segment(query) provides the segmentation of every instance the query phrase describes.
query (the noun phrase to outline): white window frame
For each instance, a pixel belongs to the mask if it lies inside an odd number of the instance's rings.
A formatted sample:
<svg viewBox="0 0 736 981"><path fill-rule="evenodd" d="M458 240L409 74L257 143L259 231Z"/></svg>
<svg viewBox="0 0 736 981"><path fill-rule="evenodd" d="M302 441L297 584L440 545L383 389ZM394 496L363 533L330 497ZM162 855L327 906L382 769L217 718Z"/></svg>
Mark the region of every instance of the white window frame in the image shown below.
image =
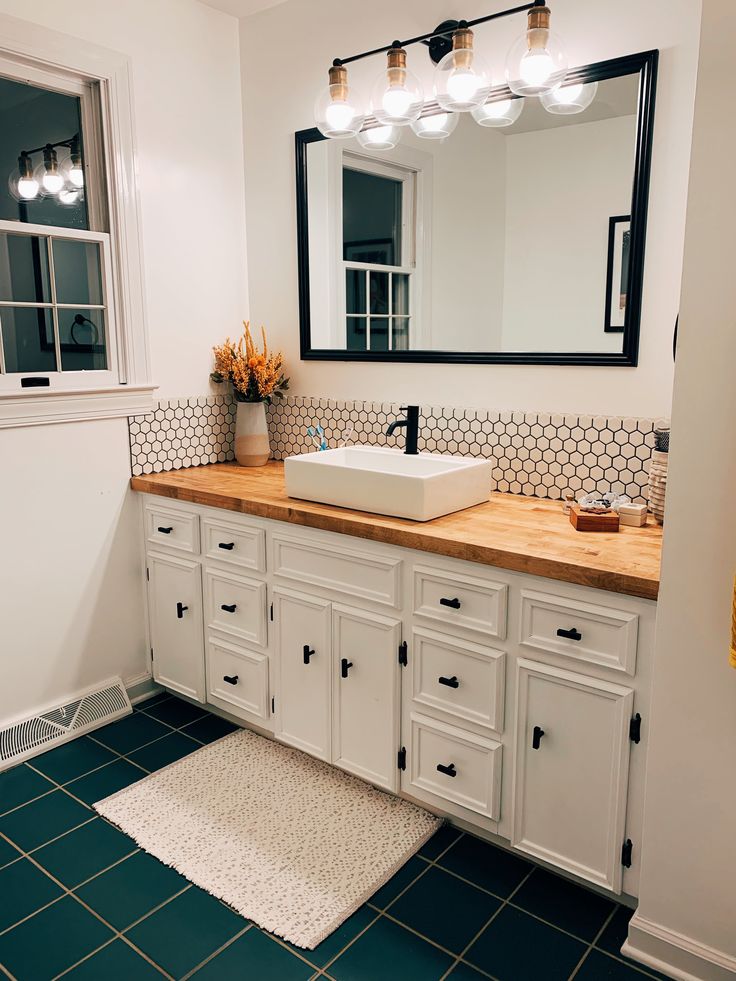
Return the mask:
<svg viewBox="0 0 736 981"><path fill-rule="evenodd" d="M136 171L130 58L115 52L5 15L0 15L0 75L82 96L82 121L85 145L85 166L104 175L104 182L90 181L88 203L93 240L101 242L106 290L109 371L39 373L50 378L50 388L20 389L20 374L12 376L19 381L15 391L0 385L0 428L152 413L154 386L151 381L144 299L144 281ZM2 221L0 230L16 233L35 228L52 237L84 238L78 230ZM99 98L86 98L92 85L98 90ZM96 193L102 186L107 190L103 197Z"/></svg>

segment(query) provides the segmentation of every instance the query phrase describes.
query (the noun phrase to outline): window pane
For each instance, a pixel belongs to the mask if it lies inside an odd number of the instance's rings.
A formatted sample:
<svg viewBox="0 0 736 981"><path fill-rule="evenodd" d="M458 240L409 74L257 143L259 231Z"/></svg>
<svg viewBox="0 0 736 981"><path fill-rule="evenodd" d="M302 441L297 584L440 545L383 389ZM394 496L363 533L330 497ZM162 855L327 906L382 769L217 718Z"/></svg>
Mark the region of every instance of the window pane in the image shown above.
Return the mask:
<svg viewBox="0 0 736 981"><path fill-rule="evenodd" d="M393 337L392 350L403 351L409 350L409 318L400 317L393 320Z"/></svg>
<svg viewBox="0 0 736 981"><path fill-rule="evenodd" d="M21 82L0 77L0 172L4 175L0 182L0 219L84 229L89 227L84 188L76 187L72 180L84 175L80 98L52 91ZM53 148L57 158L51 165L54 179L59 174L58 186L48 192L40 183L35 193L25 199L18 188L20 173L18 159L22 151L62 143ZM30 155L28 167L33 179L40 180L44 175L44 151L40 150ZM8 183L7 175L13 175ZM72 159L74 149L74 171Z"/></svg>
<svg viewBox="0 0 736 981"><path fill-rule="evenodd" d="M62 366L62 371L103 370L107 369L107 361L104 311L86 308L72 309L58 309L58 316Z"/></svg>
<svg viewBox="0 0 736 981"><path fill-rule="evenodd" d="M47 303L51 300L49 283L47 241L36 236L31 236L0 233L0 300L27 303Z"/></svg>
<svg viewBox="0 0 736 981"><path fill-rule="evenodd" d="M347 317L347 351L366 351L366 330L367 318Z"/></svg>
<svg viewBox="0 0 736 981"><path fill-rule="evenodd" d="M348 269L346 272L346 311L348 314L353 313L366 313L366 272L362 270L356 270Z"/></svg>
<svg viewBox="0 0 736 981"><path fill-rule="evenodd" d="M393 308L392 311L394 315L401 314L406 315L410 313L409 306L409 274L397 274L392 275Z"/></svg>
<svg viewBox="0 0 736 981"><path fill-rule="evenodd" d="M388 351L388 328L389 322L388 318L371 318L370 327L370 351Z"/></svg>
<svg viewBox="0 0 736 981"><path fill-rule="evenodd" d="M0 307L0 313L5 369L7 373L51 372L56 370L56 361L52 315L49 309Z"/></svg>
<svg viewBox="0 0 736 981"><path fill-rule="evenodd" d="M388 302L389 274L381 272L370 272L370 312L373 314L388 314Z"/></svg>
<svg viewBox="0 0 736 981"><path fill-rule="evenodd" d="M85 304L103 305L103 298L101 272L100 247L98 243L65 240L54 238L52 242L57 303Z"/></svg>
<svg viewBox="0 0 736 981"><path fill-rule="evenodd" d="M345 260L370 263L376 265L398 265L401 257L402 185L400 181L377 175L344 168L343 173L343 235Z"/></svg>

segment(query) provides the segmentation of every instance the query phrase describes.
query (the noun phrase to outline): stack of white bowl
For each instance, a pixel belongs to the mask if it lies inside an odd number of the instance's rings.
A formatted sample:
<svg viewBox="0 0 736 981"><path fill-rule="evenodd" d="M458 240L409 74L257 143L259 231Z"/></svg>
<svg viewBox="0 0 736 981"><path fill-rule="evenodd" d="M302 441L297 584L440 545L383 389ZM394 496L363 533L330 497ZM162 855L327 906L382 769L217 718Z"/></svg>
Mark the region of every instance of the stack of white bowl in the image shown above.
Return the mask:
<svg viewBox="0 0 736 981"><path fill-rule="evenodd" d="M658 524L663 525L665 505L668 465L669 429L657 429L655 433L655 448L653 452L648 483L648 491L649 509Z"/></svg>

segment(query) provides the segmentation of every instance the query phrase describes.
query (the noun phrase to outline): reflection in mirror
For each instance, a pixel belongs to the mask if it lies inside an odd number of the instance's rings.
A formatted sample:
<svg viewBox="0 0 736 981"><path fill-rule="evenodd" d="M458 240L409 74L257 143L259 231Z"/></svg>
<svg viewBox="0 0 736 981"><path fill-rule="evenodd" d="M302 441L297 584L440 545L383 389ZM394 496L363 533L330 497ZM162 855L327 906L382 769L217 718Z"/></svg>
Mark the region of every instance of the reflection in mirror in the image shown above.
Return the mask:
<svg viewBox="0 0 736 981"><path fill-rule="evenodd" d="M571 361L585 353L589 362L635 363L636 348L627 338L631 283L641 279L641 251L635 256L632 222L632 199L639 176L638 205L643 230L647 193L641 175L640 64L627 73L563 87L549 100L509 98L507 91L473 113L456 114L457 124L447 139L429 139L404 126L399 143L393 149L371 150L369 139L323 140L315 130L305 134L301 272L308 275L308 291L302 288L302 329L310 327L304 352L348 352L348 356L405 357L415 352L477 355L477 360L555 358Z"/></svg>

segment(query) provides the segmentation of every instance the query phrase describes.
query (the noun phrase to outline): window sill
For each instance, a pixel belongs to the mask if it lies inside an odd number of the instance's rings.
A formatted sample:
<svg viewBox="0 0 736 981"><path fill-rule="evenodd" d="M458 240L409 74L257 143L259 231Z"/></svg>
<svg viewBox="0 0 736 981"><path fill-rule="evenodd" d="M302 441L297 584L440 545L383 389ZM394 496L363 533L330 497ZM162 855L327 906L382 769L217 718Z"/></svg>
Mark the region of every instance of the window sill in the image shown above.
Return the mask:
<svg viewBox="0 0 736 981"><path fill-rule="evenodd" d="M157 386L147 385L119 385L111 388L45 392L0 394L0 429L101 419L116 418L150 414L154 409L153 393Z"/></svg>

